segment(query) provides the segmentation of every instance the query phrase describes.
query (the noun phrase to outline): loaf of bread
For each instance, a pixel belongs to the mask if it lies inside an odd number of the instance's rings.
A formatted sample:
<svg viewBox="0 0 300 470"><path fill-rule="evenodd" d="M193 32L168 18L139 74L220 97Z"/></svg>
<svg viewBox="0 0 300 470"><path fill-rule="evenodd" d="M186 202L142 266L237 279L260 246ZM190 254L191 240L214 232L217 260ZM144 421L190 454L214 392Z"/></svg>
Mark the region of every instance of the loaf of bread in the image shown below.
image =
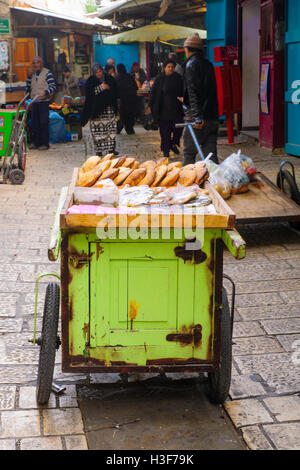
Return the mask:
<svg viewBox="0 0 300 470"><path fill-rule="evenodd" d="M167 165L161 165L156 168L156 176L154 181L151 186L154 187L159 186L160 182L163 180L167 173L168 167Z"/></svg>
<svg viewBox="0 0 300 470"><path fill-rule="evenodd" d="M137 186L139 183L144 177L146 173L146 169L144 168L140 168L132 171L132 172L126 179L123 184L128 184L131 186Z"/></svg>
<svg viewBox="0 0 300 470"><path fill-rule="evenodd" d="M133 158L126 157L124 163L121 165L123 166L132 168L130 167L134 167L133 166L135 162L135 159Z"/></svg>
<svg viewBox="0 0 300 470"><path fill-rule="evenodd" d="M121 167L124 162L125 162L126 158L127 157L118 157L120 158L115 158L111 160L110 168L116 168Z"/></svg>
<svg viewBox="0 0 300 470"><path fill-rule="evenodd" d="M153 160L148 160L140 164L140 168L146 168L151 167L155 168L156 164L157 163Z"/></svg>
<svg viewBox="0 0 300 470"><path fill-rule="evenodd" d="M92 156L88 158L81 167L82 171L85 172L89 171L95 167L95 166L101 162L101 158L98 156Z"/></svg>
<svg viewBox="0 0 300 470"><path fill-rule="evenodd" d="M108 170L104 171L101 175L101 177L97 180L100 181L104 179L112 179L112 180L118 175L119 171L119 169L117 168L109 168Z"/></svg>
<svg viewBox="0 0 300 470"><path fill-rule="evenodd" d="M136 169L140 167L138 160L137 162L136 160L132 166L133 169Z"/></svg>
<svg viewBox="0 0 300 470"><path fill-rule="evenodd" d="M102 170L99 165L98 165L91 170L86 172L81 172L78 177L77 184L77 186L84 187L88 187L93 185L99 178L102 174Z"/></svg>
<svg viewBox="0 0 300 470"><path fill-rule="evenodd" d="M196 171L195 169L183 167L180 171L179 177L178 181L181 185L186 187L191 185L195 182L196 178Z"/></svg>
<svg viewBox="0 0 300 470"><path fill-rule="evenodd" d="M114 183L118 186L122 185L126 179L133 171L133 169L124 167L120 167L118 175L113 179Z"/></svg>
<svg viewBox="0 0 300 470"><path fill-rule="evenodd" d="M110 160L105 160L107 161L102 161L96 166L99 167L102 171L103 172L104 172L110 168Z"/></svg>
<svg viewBox="0 0 300 470"><path fill-rule="evenodd" d="M190 169L188 170L195 169L195 164L189 164L185 166L184 165L184 169Z"/></svg>
<svg viewBox="0 0 300 470"><path fill-rule="evenodd" d="M156 168L157 168L162 165L168 165L169 161L170 160L166 157L161 157L163 158L159 158L156 163Z"/></svg>
<svg viewBox="0 0 300 470"><path fill-rule="evenodd" d="M196 176L195 183L199 185L201 185L209 177L209 173L205 165L198 164L196 165L195 166Z"/></svg>
<svg viewBox="0 0 300 470"><path fill-rule="evenodd" d="M180 168L176 167L175 168L166 174L166 175L160 183L160 186L165 187L167 187L175 185L179 177L180 172Z"/></svg>
<svg viewBox="0 0 300 470"><path fill-rule="evenodd" d="M181 168L182 166L182 162L173 162L169 164L168 165L168 172L172 171L175 168Z"/></svg>
<svg viewBox="0 0 300 470"><path fill-rule="evenodd" d="M154 167L150 166L147 168L146 169L146 173L142 180L140 181L139 185L146 185L151 186L155 179L156 175L156 171Z"/></svg>
<svg viewBox="0 0 300 470"><path fill-rule="evenodd" d="M114 158L114 154L112 153L110 153L103 157L101 161L105 161L110 160Z"/></svg>

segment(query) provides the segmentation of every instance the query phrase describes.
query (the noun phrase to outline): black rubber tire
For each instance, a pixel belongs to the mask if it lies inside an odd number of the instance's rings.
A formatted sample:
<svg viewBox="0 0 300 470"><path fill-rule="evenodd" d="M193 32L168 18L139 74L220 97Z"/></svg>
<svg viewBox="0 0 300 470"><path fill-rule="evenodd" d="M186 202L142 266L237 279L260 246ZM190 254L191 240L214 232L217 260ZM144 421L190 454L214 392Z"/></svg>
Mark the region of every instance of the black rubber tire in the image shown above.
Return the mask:
<svg viewBox="0 0 300 470"><path fill-rule="evenodd" d="M232 341L231 318L228 300L226 291L223 287L222 300L221 336L221 358L219 370L208 374L208 395L211 402L217 404L223 404L228 397L231 381L232 359Z"/></svg>
<svg viewBox="0 0 300 470"><path fill-rule="evenodd" d="M24 174L23 170L22 170L18 168L15 168L10 171L8 176L10 181L13 185L20 185L24 182L25 178L25 174Z"/></svg>
<svg viewBox="0 0 300 470"><path fill-rule="evenodd" d="M300 205L300 193L297 185L292 175L288 170L283 169L278 173L277 178L277 185L279 188L283 190L283 192L295 202L299 205ZM300 222L290 222L289 225L293 228L297 230L300 230Z"/></svg>
<svg viewBox="0 0 300 470"><path fill-rule="evenodd" d="M42 334L41 336L40 349L36 394L37 403L42 405L48 403L52 387L53 376L55 363L55 358L58 341L57 333L58 329L60 296L60 286L54 282L48 284L46 292L43 317Z"/></svg>

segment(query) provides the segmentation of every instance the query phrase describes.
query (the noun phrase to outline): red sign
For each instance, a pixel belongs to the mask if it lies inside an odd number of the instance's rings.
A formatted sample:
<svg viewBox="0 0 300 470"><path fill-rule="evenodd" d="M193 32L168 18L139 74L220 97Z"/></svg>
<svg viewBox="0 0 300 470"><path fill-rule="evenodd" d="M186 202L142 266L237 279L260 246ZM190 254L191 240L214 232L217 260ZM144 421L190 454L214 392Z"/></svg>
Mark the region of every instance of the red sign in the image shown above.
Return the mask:
<svg viewBox="0 0 300 470"><path fill-rule="evenodd" d="M215 62L219 62L230 61L238 60L238 50L237 46L225 46L221 47L215 47L214 50L214 58Z"/></svg>

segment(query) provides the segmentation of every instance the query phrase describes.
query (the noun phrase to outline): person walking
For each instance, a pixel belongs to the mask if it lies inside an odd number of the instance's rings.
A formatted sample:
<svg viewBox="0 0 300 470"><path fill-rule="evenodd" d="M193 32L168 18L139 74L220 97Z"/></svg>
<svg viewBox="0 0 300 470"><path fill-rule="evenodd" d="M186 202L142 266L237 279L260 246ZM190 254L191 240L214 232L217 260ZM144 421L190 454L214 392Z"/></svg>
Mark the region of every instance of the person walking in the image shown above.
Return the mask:
<svg viewBox="0 0 300 470"><path fill-rule="evenodd" d="M38 96L38 100L33 103L31 110L33 143L30 147L35 149L44 150L49 150L49 106L50 100L56 89L55 81L52 73L47 68L43 66L43 61L40 56L35 56L32 60L32 73L28 75L26 82L26 87L27 93L30 93L30 98L32 99Z"/></svg>
<svg viewBox="0 0 300 470"><path fill-rule="evenodd" d="M117 66L116 85L117 83L118 94L120 101L120 119L118 123L118 132L119 134L122 130L125 126L125 130L128 135L135 133L134 129L135 117L137 102L137 93L138 87L133 77L127 72L124 64L118 64Z"/></svg>
<svg viewBox="0 0 300 470"><path fill-rule="evenodd" d="M147 79L145 71L141 68L139 63L138 62L134 62L131 69L131 74L134 78L136 81L138 88L141 88L143 84Z"/></svg>
<svg viewBox="0 0 300 470"><path fill-rule="evenodd" d="M80 87L79 89L78 79L75 73L71 72L69 68L66 66L63 70L64 82L64 86L63 91L64 95L70 96L74 98L81 96Z"/></svg>
<svg viewBox="0 0 300 470"><path fill-rule="evenodd" d="M105 66L104 67L104 72L106 73L108 72L108 68L111 66L115 67L115 59L113 58L108 58Z"/></svg>
<svg viewBox="0 0 300 470"><path fill-rule="evenodd" d="M114 78L116 77L116 73L115 66L113 65L107 65L105 69L105 72L109 75L110 75Z"/></svg>
<svg viewBox="0 0 300 470"><path fill-rule="evenodd" d="M182 78L175 70L176 63L172 59L167 59L164 64L164 71L157 76L152 87L150 97L150 106L153 117L158 123L161 137L161 149L165 157L169 157L170 149L176 154L180 153L179 149L181 134L182 136L182 128L176 128L176 124L183 122L183 107L179 98L182 98L183 94L183 82Z"/></svg>
<svg viewBox="0 0 300 470"><path fill-rule="evenodd" d="M145 81L146 82L147 81L147 77L145 71L141 68L139 63L138 62L134 62L131 69L130 74L132 75L136 82L138 89L141 89ZM138 96L137 100L136 113L136 120L142 122L144 121L145 113L145 101L144 96Z"/></svg>
<svg viewBox="0 0 300 470"><path fill-rule="evenodd" d="M183 69L181 65L178 62L176 53L172 52L170 54L169 52L168 58L172 60L176 63L175 70L175 72L179 73L182 77L183 73Z"/></svg>
<svg viewBox="0 0 300 470"><path fill-rule="evenodd" d="M86 83L86 96L85 105L81 117L81 125L84 126L89 122L95 149L95 153L99 156L114 152L116 143L117 123L117 90L114 78L105 73L100 64L95 63L92 68L93 73L88 79Z"/></svg>
<svg viewBox="0 0 300 470"><path fill-rule="evenodd" d="M197 32L184 41L184 47L187 59L183 65L184 95L184 104L188 110L185 113L185 122L195 122L194 130L203 152L206 157L209 153L213 153L212 160L218 164L217 149L217 140L219 124L218 117L219 119L217 88L214 68L211 62L204 58L202 42ZM183 135L183 166L195 162L197 151L193 140L187 128L185 128Z"/></svg>

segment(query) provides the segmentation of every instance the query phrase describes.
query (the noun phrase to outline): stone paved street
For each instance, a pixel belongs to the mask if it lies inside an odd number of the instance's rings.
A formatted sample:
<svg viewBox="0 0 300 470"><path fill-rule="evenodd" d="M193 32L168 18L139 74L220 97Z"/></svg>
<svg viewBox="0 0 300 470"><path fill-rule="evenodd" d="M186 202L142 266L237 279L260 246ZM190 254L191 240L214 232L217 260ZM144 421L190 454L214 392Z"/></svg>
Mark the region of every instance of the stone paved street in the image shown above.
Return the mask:
<svg viewBox="0 0 300 470"><path fill-rule="evenodd" d="M49 263L47 256L48 240L60 189L70 182L73 167L81 165L86 158L84 142L52 145L49 151L32 151L28 159L25 183L21 186L1 185L0 242L1 269L0 274L0 450L9 449L34 450L41 449L88 449L77 398L77 390L80 385L101 382L99 374L90 376L62 374L60 366L60 350L56 357L55 382L66 385L66 392L59 396L52 394L47 406L38 408L35 399L35 386L39 348L28 341L33 338L35 283L38 274L44 272L59 272L59 263ZM224 270L236 283L236 307L233 344L234 358L231 390L225 408L234 425L242 435L249 449L271 450L300 449L300 234L284 223L277 224L237 227L247 243L247 257L238 262L227 252L224 256ZM119 135L117 149L122 153L144 160L160 155L158 134L138 129L135 136ZM275 156L251 143L245 143L241 145L244 154L253 158L258 169L275 182L280 162L286 158L294 163L300 185L300 159L283 156ZM45 288L50 278L43 278L40 283L37 327L40 332ZM224 157L241 146L219 145L219 154Z"/></svg>

